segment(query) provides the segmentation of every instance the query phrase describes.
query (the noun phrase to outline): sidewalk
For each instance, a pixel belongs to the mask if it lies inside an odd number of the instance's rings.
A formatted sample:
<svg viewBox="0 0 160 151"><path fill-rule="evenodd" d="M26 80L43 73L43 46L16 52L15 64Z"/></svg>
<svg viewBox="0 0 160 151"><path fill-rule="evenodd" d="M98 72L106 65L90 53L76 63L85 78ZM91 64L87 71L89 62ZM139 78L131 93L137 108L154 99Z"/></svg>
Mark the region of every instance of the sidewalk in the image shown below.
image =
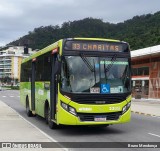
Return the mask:
<svg viewBox="0 0 160 151"><path fill-rule="evenodd" d="M31 142L29 143L36 142L38 143L43 142L53 142L52 138L51 138L46 134L42 132L31 124L26 121L20 116L19 117L18 113L11 109L11 108L1 101L0 102L0 142ZM61 148L34 148L36 149L30 148L21 148L15 149L11 148L10 150L14 151L14 150L18 151L16 150L37 151L61 151L65 149ZM0 151L3 150L9 150L9 148L0 148ZM0 144L0 147L2 147L2 144Z"/></svg>
<svg viewBox="0 0 160 151"><path fill-rule="evenodd" d="M131 108L132 112L140 114L143 114L153 116L159 116L160 118L160 100L155 100L147 99L149 100L145 99L146 100L142 99L132 99Z"/></svg>

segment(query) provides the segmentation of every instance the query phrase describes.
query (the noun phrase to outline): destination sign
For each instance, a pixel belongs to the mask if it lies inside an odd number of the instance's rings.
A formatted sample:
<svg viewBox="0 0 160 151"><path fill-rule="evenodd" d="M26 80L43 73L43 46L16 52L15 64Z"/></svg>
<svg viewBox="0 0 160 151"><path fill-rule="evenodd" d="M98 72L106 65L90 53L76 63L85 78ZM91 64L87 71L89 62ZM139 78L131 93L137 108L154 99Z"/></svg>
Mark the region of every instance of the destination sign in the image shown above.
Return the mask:
<svg viewBox="0 0 160 151"><path fill-rule="evenodd" d="M126 48L127 45L126 44L115 42L93 42L89 41L91 42L86 41L88 42L82 41L67 41L64 48L66 49L64 50L70 50L85 51L104 51L119 52L124 52ZM125 49L124 46L124 44L125 45Z"/></svg>

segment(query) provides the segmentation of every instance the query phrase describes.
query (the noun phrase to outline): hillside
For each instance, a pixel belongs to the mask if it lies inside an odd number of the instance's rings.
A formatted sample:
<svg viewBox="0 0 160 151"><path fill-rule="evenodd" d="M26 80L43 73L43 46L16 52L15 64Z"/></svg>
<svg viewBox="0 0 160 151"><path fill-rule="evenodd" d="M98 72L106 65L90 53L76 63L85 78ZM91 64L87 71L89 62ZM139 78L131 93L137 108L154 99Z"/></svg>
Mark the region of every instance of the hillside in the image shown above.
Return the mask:
<svg viewBox="0 0 160 151"><path fill-rule="evenodd" d="M86 18L82 20L73 21L65 22L61 26L57 25L53 26L52 25L44 27L35 28L34 30L29 32L28 35L26 35L17 40L10 43L10 44L17 45L21 45L28 44L30 48L36 49L40 49L60 39L70 37L95 37L106 38L119 39L125 41L127 41L130 45L132 50L138 49L146 47L160 44L160 11L154 14L149 14L140 16L136 16L129 20L127 20L122 23L112 24L107 22L103 22L103 20L99 19L90 18Z"/></svg>

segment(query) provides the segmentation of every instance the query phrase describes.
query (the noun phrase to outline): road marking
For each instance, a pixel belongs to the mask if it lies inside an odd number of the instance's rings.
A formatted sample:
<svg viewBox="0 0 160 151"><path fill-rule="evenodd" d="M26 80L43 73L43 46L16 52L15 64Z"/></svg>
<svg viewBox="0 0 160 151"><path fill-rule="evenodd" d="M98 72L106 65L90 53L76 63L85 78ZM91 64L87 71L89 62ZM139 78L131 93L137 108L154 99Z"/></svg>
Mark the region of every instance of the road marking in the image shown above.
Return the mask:
<svg viewBox="0 0 160 151"><path fill-rule="evenodd" d="M16 97L14 96L8 96L11 97ZM4 97L8 97L6 96L1 96ZM21 96L16 96L19 97Z"/></svg>
<svg viewBox="0 0 160 151"><path fill-rule="evenodd" d="M155 134L151 133L147 133L150 135L157 136L155 137L160 137L160 135Z"/></svg>

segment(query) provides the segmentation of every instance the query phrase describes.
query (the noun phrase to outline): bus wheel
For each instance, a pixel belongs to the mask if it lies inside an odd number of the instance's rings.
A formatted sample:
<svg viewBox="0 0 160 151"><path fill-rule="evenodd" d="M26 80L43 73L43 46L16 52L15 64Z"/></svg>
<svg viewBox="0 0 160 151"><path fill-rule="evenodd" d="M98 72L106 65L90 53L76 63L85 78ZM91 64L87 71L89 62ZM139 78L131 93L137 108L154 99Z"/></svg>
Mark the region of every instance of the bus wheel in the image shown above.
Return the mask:
<svg viewBox="0 0 160 151"><path fill-rule="evenodd" d="M49 112L48 114L48 109L49 107L47 103L45 106L44 112L45 110L45 119L47 125L48 123L48 116Z"/></svg>
<svg viewBox="0 0 160 151"><path fill-rule="evenodd" d="M27 97L26 104L26 113L28 117L29 117L33 116L32 112L29 107L29 101Z"/></svg>
<svg viewBox="0 0 160 151"><path fill-rule="evenodd" d="M49 128L53 129L57 129L58 127L58 125L52 121L51 122L50 111L50 107L48 107L48 120Z"/></svg>

